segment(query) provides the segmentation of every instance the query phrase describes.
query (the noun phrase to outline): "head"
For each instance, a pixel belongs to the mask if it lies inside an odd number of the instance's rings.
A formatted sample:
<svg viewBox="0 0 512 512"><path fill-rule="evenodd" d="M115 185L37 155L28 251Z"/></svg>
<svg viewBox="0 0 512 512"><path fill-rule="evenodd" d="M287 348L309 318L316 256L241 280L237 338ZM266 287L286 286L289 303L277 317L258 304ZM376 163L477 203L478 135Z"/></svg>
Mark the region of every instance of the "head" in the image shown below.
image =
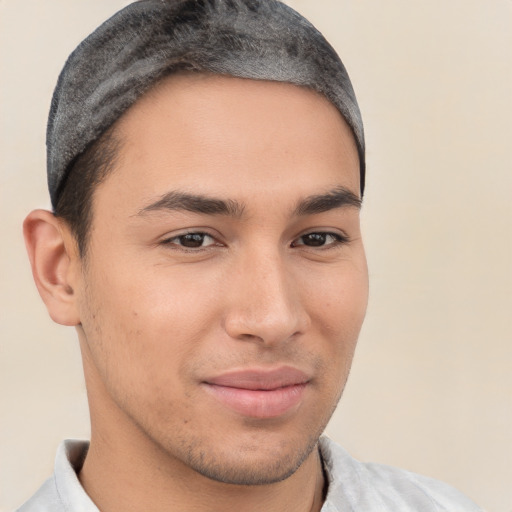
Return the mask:
<svg viewBox="0 0 512 512"><path fill-rule="evenodd" d="M93 433L108 438L122 437L152 453L216 481L239 484L258 484L279 481L296 471L313 450L340 397L348 375L367 301L367 273L359 223L359 211L364 183L364 139L357 104L343 65L321 35L295 12L278 2L241 0L201 2L148 0L135 3L107 22L74 52L63 71L53 100L48 131L49 187L56 214L36 212L26 220L26 236L36 281L52 317L60 323L77 326L90 402Z"/></svg>

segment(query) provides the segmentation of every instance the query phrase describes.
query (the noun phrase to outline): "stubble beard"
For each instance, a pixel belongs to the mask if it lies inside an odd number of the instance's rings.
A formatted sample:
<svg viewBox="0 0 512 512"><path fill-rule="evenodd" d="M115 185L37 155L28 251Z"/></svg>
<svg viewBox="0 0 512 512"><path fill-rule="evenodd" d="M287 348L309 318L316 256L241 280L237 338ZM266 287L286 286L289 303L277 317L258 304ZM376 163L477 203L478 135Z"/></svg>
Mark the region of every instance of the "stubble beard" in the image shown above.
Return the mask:
<svg viewBox="0 0 512 512"><path fill-rule="evenodd" d="M274 484L285 480L294 474L317 447L319 435L310 435L305 445L296 447L298 449L276 459L266 461L254 460L249 454L240 452L238 464L230 463L222 463L215 459L211 454L207 454L193 446L188 447L185 463L192 469L208 479L221 483L242 486L257 486Z"/></svg>
<svg viewBox="0 0 512 512"><path fill-rule="evenodd" d="M295 442L291 441L292 435L282 441L279 446L269 449L265 444L265 436L260 435L261 443L257 444L253 443L230 448L229 442L224 445L221 439L208 442L198 436L174 435L172 439L164 440L166 436L159 437L163 442L160 446L162 450L174 458L180 459L181 463L196 473L216 482L240 486L258 486L276 484L292 476L313 453L318 447L318 441L337 406L343 392L344 384L337 398L320 423L315 426L304 426Z"/></svg>

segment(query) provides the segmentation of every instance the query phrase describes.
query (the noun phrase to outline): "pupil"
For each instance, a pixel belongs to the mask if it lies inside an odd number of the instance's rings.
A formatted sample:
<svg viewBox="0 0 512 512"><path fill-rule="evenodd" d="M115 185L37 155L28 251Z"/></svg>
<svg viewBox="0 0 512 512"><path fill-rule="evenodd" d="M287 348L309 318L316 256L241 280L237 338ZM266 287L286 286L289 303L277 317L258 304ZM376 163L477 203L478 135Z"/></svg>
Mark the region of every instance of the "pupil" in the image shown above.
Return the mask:
<svg viewBox="0 0 512 512"><path fill-rule="evenodd" d="M306 244L312 246L320 246L324 245L326 240L326 236L325 234L317 233L312 233L308 235L306 235L305 240Z"/></svg>
<svg viewBox="0 0 512 512"><path fill-rule="evenodd" d="M181 237L181 242L183 246L194 248L203 246L202 245L204 240L204 235L202 234L195 233L191 234L188 234Z"/></svg>

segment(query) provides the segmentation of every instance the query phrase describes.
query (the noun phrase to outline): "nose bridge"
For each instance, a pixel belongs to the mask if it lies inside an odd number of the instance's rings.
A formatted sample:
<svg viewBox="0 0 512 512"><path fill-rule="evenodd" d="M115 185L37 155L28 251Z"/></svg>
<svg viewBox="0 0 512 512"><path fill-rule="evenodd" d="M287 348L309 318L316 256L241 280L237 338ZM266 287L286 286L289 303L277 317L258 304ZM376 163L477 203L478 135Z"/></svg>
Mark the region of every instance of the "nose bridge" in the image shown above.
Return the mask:
<svg viewBox="0 0 512 512"><path fill-rule="evenodd" d="M231 283L232 299L226 319L226 329L232 337L240 339L252 339L268 344L284 341L292 336L305 330L307 323L307 316L300 299L295 289L291 269L285 257L277 247L260 247L256 250L249 251L240 259L233 282Z"/></svg>

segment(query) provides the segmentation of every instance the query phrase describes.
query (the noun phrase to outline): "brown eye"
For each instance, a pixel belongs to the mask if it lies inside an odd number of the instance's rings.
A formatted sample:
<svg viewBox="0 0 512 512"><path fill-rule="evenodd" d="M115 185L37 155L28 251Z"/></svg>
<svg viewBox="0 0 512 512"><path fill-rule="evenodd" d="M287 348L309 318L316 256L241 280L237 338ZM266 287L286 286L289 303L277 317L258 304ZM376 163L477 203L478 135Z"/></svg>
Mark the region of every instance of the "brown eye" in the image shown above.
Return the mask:
<svg viewBox="0 0 512 512"><path fill-rule="evenodd" d="M197 249L207 247L215 244L215 240L209 235L205 233L195 232L197 233L188 233L174 237L163 242L168 245L177 245L177 246L189 249Z"/></svg>
<svg viewBox="0 0 512 512"><path fill-rule="evenodd" d="M324 232L314 232L303 235L294 242L293 246L324 247L333 246L349 241L346 238L336 233Z"/></svg>
<svg viewBox="0 0 512 512"><path fill-rule="evenodd" d="M301 237L303 241L304 244L310 246L321 246L325 245L326 241L328 235L325 233L312 233Z"/></svg>
<svg viewBox="0 0 512 512"><path fill-rule="evenodd" d="M190 233L192 234L183 235L178 238L182 246L190 248L197 248L202 246L204 242L206 235L198 233Z"/></svg>

